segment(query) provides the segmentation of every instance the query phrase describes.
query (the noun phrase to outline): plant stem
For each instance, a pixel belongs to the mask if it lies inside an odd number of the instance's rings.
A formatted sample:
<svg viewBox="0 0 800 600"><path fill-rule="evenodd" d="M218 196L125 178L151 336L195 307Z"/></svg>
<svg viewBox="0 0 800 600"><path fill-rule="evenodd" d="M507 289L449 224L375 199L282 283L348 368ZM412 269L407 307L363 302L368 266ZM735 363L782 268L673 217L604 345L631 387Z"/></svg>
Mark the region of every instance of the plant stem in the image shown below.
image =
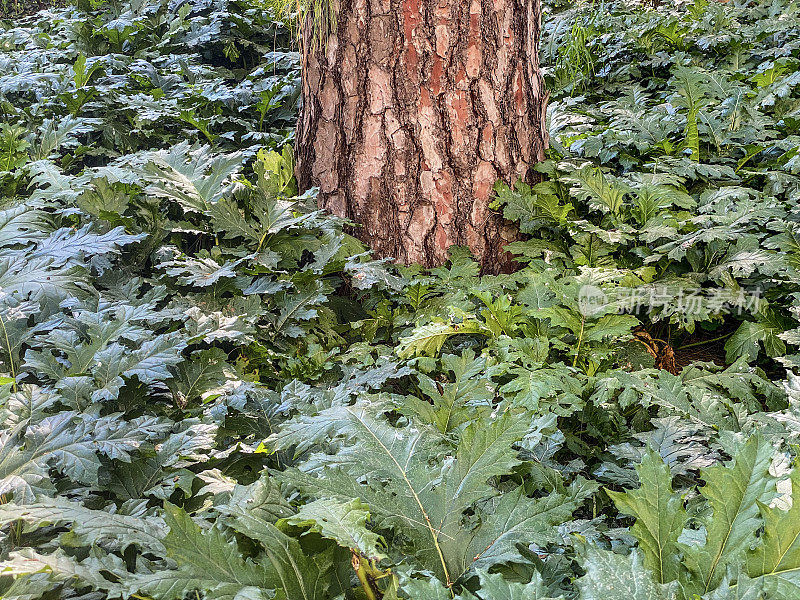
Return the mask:
<svg viewBox="0 0 800 600"><path fill-rule="evenodd" d="M379 600L374 589L372 582L369 580L364 562L357 553L352 552L351 564L364 590L367 600Z"/></svg>
<svg viewBox="0 0 800 600"><path fill-rule="evenodd" d="M17 388L16 377L16 373L14 365L14 361L12 353L12 349L10 343L4 319L0 315L0 325L2 328L5 340L6 349L9 357L9 366L11 374L13 380L12 387L15 393L19 390Z"/></svg>
<svg viewBox="0 0 800 600"><path fill-rule="evenodd" d="M573 360L572 366L576 367L583 340L585 324L586 317L582 314L581 321L581 327L578 339L575 356Z"/></svg>
<svg viewBox="0 0 800 600"><path fill-rule="evenodd" d="M700 341L689 344L683 345L677 348L677 350L682 350L707 344L723 340L731 336L733 332L714 338Z"/></svg>

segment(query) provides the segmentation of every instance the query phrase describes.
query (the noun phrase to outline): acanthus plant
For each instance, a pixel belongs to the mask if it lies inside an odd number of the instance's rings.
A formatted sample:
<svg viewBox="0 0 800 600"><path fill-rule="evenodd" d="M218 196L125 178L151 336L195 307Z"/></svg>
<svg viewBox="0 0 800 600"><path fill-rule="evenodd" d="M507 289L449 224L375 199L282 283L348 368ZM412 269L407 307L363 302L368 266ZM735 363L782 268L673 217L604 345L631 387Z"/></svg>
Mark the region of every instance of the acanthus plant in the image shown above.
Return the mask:
<svg viewBox="0 0 800 600"><path fill-rule="evenodd" d="M538 185L497 186L496 206L528 236L511 246L522 267L513 274L488 278L465 251L454 247L448 264L429 271L375 261L340 221L316 210L313 190L299 196L292 174L292 125L299 93L299 54L292 49L290 16L254 0L91 2L2 30L0 143L0 325L2 445L0 452L0 589L6 598L421 599L789 599L800 594L797 523L798 347L797 108L800 25L792 2L740 6L700 2L687 7L548 6L543 62L552 65L551 148ZM675 349L670 370L661 369L663 348ZM692 364L692 348L712 349Z"/></svg>

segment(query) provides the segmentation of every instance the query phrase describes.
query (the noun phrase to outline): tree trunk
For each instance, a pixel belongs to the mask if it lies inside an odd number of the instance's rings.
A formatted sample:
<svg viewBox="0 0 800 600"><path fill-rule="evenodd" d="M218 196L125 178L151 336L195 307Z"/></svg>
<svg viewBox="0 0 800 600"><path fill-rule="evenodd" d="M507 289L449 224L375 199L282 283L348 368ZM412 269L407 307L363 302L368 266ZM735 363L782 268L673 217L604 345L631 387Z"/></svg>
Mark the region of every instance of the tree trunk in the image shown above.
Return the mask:
<svg viewBox="0 0 800 600"><path fill-rule="evenodd" d="M304 103L297 127L297 177L302 190L318 185L320 206L361 226L354 232L379 255L432 266L445 262L450 245L468 246L482 264L484 272L497 273L511 268L510 255L501 248L518 237L516 227L488 208L494 183L500 178L508 183L532 178L531 166L542 159L547 142L545 114L547 96L539 66L540 0L339 0L337 30L322 44L313 44L310 20L304 28L303 87Z"/></svg>

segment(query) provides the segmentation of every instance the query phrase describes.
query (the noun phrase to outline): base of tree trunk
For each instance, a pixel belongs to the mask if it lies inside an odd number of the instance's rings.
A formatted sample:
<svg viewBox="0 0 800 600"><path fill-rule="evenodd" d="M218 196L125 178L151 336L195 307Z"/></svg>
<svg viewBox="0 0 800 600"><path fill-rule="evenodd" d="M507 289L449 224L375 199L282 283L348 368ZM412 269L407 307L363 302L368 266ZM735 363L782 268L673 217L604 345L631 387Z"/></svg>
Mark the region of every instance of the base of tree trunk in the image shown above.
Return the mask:
<svg viewBox="0 0 800 600"><path fill-rule="evenodd" d="M310 21L304 30L303 89L304 102L297 128L297 177L301 188L320 187L319 206L359 224L356 234L380 256L432 266L445 262L451 245L469 246L486 272L494 273L513 269L512 257L501 248L518 237L518 229L489 208L494 183L500 179L512 185L517 179L531 180L531 166L542 159L547 143L545 115L547 97L538 62L540 7L539 0L341 0L336 31L324 45L313 46Z"/></svg>

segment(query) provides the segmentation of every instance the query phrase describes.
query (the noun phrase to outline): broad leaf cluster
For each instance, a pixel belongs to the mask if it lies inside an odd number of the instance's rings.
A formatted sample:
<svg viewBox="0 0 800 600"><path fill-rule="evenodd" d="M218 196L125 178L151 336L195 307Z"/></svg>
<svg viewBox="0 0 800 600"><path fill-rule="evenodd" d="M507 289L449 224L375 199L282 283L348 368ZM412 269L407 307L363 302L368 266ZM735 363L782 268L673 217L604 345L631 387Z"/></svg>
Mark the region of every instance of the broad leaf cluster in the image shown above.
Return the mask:
<svg viewBox="0 0 800 600"><path fill-rule="evenodd" d="M315 192L297 190L291 149L300 78L294 16L260 0L83 0L0 28L0 495L0 594L9 599L445 600L654 600L790 599L800 595L800 473L795 466L800 435L798 166L800 18L793 2L660 4L546 5L542 50L552 100L548 115L551 145L537 184L497 185L494 207L519 225L526 238L509 246L521 265L516 273L484 277L467 251L453 247L447 264L430 270L375 260L342 221L316 209Z"/></svg>

